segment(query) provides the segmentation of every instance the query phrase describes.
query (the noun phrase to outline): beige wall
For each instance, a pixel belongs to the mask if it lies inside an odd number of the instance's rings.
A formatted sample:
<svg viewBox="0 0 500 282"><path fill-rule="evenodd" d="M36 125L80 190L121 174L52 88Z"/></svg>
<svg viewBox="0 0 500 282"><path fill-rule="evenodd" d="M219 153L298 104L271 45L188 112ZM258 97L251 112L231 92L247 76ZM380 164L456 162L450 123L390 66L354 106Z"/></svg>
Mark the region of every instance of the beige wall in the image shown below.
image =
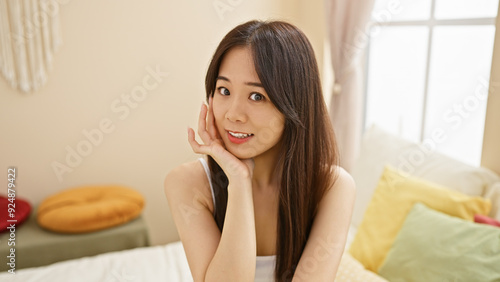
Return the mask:
<svg viewBox="0 0 500 282"><path fill-rule="evenodd" d="M483 147L481 165L486 167L494 171L498 174L500 174L500 16L497 16L496 23L496 30L494 48L491 69L486 117L483 142ZM500 15L500 5L499 7L499 11L498 15Z"/></svg>
<svg viewBox="0 0 500 282"><path fill-rule="evenodd" d="M311 39L321 65L322 59L324 24L323 1L285 0L236 1L222 0L217 2L238 4L220 18L213 6L216 1L102 1L90 0L86 1L66 0L67 4L60 5L63 45L54 58L54 64L47 84L39 92L27 94L10 89L4 78L0 78L0 162L4 172L0 174L0 183L6 183L8 166L17 166L17 197L28 199L34 206L46 197L64 189L80 185L118 183L135 188L145 196L147 202L144 214L148 224L153 245L179 240L169 211L163 190L163 179L168 171L179 164L196 158L187 142L186 126L196 127L197 114L204 95L203 81L209 59L223 35L236 25L250 19L285 19L297 24ZM102 124L107 133L102 133L102 141L97 140L80 162L75 162L71 172L64 173L60 182L51 164L57 162L66 165L67 147L75 150L88 139L82 131L95 132ZM144 78L151 88L140 102L129 106L119 98L123 94L128 95L144 83ZM170 74L156 81L149 79L148 68L161 70Z"/></svg>

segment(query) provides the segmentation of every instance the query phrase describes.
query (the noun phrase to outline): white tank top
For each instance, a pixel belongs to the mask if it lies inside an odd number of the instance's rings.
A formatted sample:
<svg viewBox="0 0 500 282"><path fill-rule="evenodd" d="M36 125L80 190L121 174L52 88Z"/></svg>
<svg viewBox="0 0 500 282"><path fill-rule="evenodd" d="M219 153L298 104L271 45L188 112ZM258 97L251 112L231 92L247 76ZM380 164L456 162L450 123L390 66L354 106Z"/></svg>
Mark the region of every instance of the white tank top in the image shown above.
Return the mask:
<svg viewBox="0 0 500 282"><path fill-rule="evenodd" d="M274 282L274 272L276 260L276 255L272 255L270 256L257 256L256 261L255 282ZM214 192L210 176L210 171L207 163L204 158L198 158L203 166L208 178L211 190L214 209L214 217L215 215L215 210L216 204L215 199Z"/></svg>

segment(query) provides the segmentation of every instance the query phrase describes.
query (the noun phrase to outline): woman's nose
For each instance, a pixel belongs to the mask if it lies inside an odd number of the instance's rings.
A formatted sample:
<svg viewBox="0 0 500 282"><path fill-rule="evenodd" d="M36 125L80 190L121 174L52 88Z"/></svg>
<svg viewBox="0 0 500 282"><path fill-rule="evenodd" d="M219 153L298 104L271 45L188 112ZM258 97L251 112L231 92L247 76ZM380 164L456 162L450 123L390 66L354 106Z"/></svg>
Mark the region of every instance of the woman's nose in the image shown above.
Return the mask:
<svg viewBox="0 0 500 282"><path fill-rule="evenodd" d="M246 122L247 118L245 106L244 100L243 102L241 98L236 98L234 99L230 99L232 100L230 103L225 116L229 121L234 122Z"/></svg>

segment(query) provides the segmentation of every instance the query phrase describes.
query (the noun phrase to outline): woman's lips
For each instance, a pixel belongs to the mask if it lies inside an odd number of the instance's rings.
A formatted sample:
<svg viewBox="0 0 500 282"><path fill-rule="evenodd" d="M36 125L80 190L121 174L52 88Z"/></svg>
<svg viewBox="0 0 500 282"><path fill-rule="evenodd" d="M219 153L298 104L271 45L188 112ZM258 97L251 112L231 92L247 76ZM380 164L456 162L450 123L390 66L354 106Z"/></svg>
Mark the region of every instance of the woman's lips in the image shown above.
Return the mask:
<svg viewBox="0 0 500 282"><path fill-rule="evenodd" d="M246 142L251 139L254 135L252 134L240 132L232 131L227 131L227 135L230 142L237 144L241 144ZM237 135L242 134L249 135L248 137L240 138L236 137L232 135L231 134L231 133L235 133Z"/></svg>

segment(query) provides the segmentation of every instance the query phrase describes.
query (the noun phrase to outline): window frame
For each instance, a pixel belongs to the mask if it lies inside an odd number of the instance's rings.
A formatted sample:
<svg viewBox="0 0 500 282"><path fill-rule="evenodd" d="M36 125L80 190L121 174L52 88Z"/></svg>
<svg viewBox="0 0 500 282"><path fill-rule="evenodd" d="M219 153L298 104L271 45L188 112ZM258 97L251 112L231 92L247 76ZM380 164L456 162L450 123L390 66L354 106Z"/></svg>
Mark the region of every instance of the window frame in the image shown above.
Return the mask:
<svg viewBox="0 0 500 282"><path fill-rule="evenodd" d="M433 35L435 27L442 26L454 26L489 25L495 27L497 17L473 18L445 19L436 19L434 15L435 11L436 0L431 0L430 15L429 19L423 20L393 21L380 22L373 19L373 24L370 28L370 33L374 28L389 27L420 26L427 27L429 30L428 35L424 87L422 106L422 116L420 132L420 138L419 142L424 142L426 122L426 116L428 100L430 68L430 61L432 54ZM369 57L371 45L371 37L368 37L367 45L365 49L364 60L365 71L364 76L363 111L362 125L363 131L366 127L368 93L369 69ZM492 67L490 65L490 73Z"/></svg>

